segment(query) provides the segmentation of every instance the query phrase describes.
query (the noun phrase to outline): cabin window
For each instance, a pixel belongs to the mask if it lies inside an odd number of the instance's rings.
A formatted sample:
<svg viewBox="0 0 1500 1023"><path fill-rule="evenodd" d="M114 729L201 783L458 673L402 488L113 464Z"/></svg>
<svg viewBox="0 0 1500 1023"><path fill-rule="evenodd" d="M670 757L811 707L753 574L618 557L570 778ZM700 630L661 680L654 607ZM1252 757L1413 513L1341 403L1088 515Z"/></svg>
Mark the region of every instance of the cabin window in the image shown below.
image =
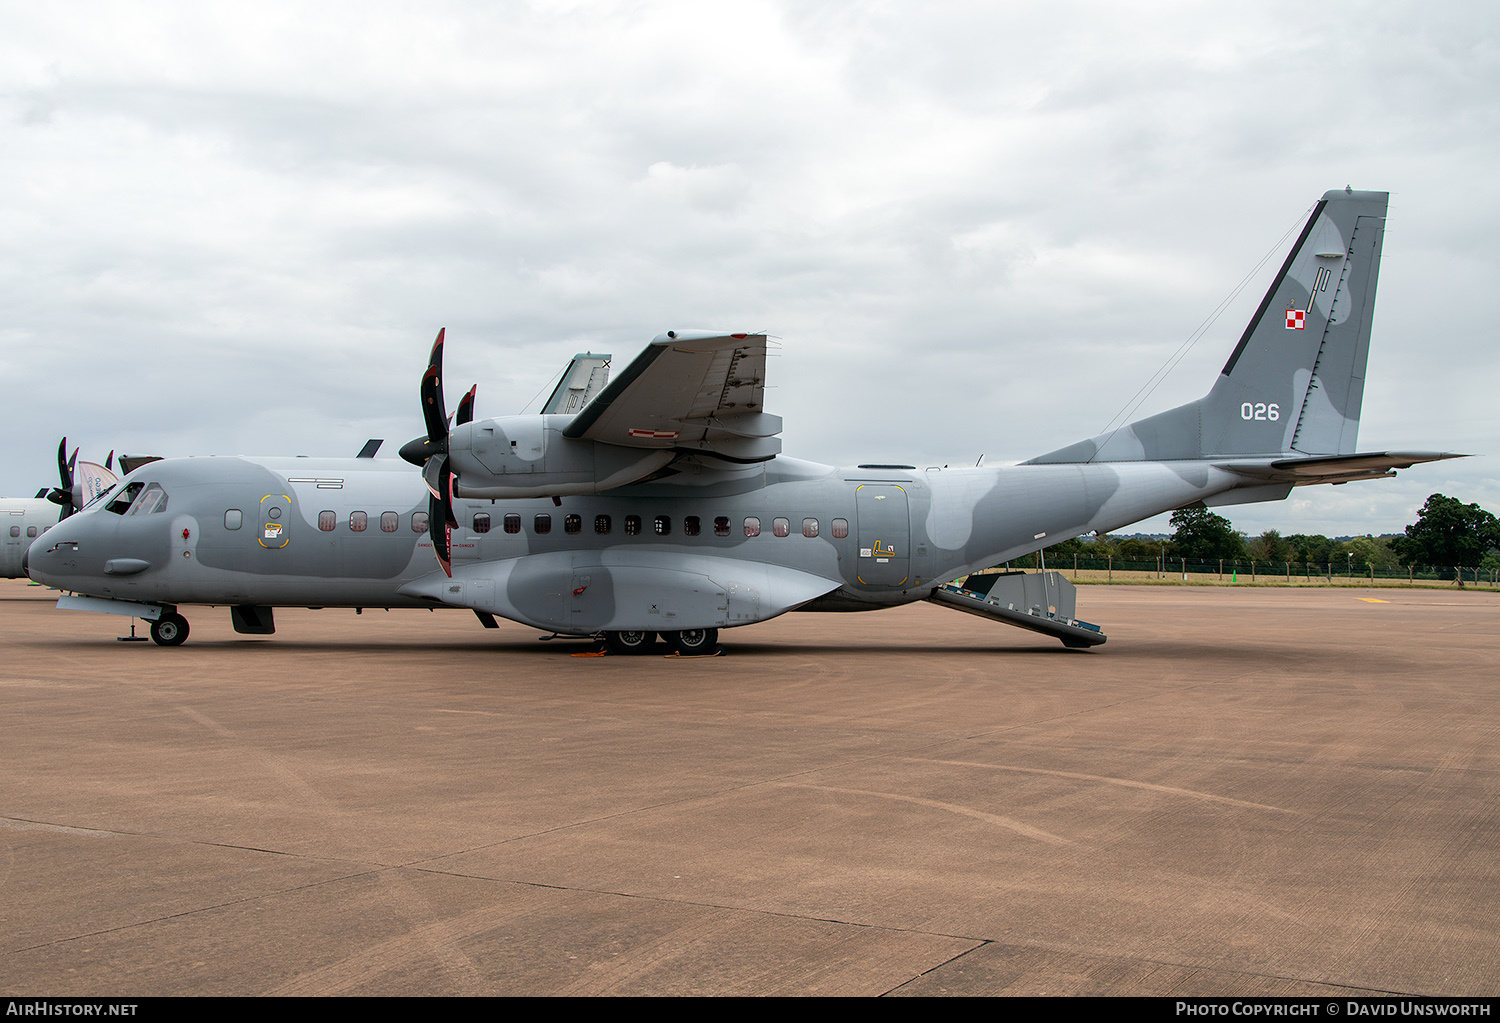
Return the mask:
<svg viewBox="0 0 1500 1023"><path fill-rule="evenodd" d="M380 519L380 527L383 532L396 532L399 528L399 514L393 511L383 512Z"/></svg>
<svg viewBox="0 0 1500 1023"><path fill-rule="evenodd" d="M503 518L503 528L505 533L510 534L515 534L520 532L521 528L521 516L517 513L506 513Z"/></svg>
<svg viewBox="0 0 1500 1023"><path fill-rule="evenodd" d="M641 517L638 515L628 515L625 517L624 530L625 534L632 536L639 535L641 531Z"/></svg>
<svg viewBox="0 0 1500 1023"><path fill-rule="evenodd" d="M596 515L594 526L596 534L602 535L606 535L610 533L612 528L611 516L607 515Z"/></svg>
<svg viewBox="0 0 1500 1023"><path fill-rule="evenodd" d="M789 519L777 516L773 520L773 534L778 537L785 537L789 535L790 529Z"/></svg>
<svg viewBox="0 0 1500 1023"><path fill-rule="evenodd" d="M550 533L551 525L551 519L550 514L535 514L534 521L534 533L538 535L545 535Z"/></svg>
<svg viewBox="0 0 1500 1023"><path fill-rule="evenodd" d="M655 535L661 536L670 535L671 531L671 520L670 516L662 515L657 515L654 519L653 526Z"/></svg>
<svg viewBox="0 0 1500 1023"><path fill-rule="evenodd" d="M242 524L242 514L241 510L235 509L230 509L225 511L224 522L226 530L237 530L241 528Z"/></svg>
<svg viewBox="0 0 1500 1023"><path fill-rule="evenodd" d="M415 533L424 533L428 531L429 525L429 515L425 512L414 512L411 517L411 530Z"/></svg>
<svg viewBox="0 0 1500 1023"><path fill-rule="evenodd" d="M722 537L729 536L731 532L731 526L730 519L726 516L719 516L714 519L714 535Z"/></svg>
<svg viewBox="0 0 1500 1023"><path fill-rule="evenodd" d="M336 528L337 520L337 516L335 512L331 510L325 510L319 512L318 523L318 528L322 531L332 531ZM238 512L234 512L236 520L236 525L229 528L238 528Z"/></svg>
<svg viewBox="0 0 1500 1023"><path fill-rule="evenodd" d="M683 530L685 535L692 536L696 536L700 535L701 529L700 518L697 516L685 516L683 524Z"/></svg>
<svg viewBox="0 0 1500 1023"><path fill-rule="evenodd" d="M817 519L809 517L803 519L802 528L802 532L805 537L814 538L818 536L819 532L819 523Z"/></svg>
<svg viewBox="0 0 1500 1023"><path fill-rule="evenodd" d="M842 518L836 518L832 520L831 526L832 536L835 538L846 538L848 535L848 523L846 519Z"/></svg>
<svg viewBox="0 0 1500 1023"><path fill-rule="evenodd" d="M14 538L19 538L20 536L21 529L19 525L14 525L10 527L10 536Z"/></svg>
<svg viewBox="0 0 1500 1023"><path fill-rule="evenodd" d="M350 513L349 523L349 527L352 532L361 532L366 530L368 522L368 517L366 512L362 511L354 511Z"/></svg>
<svg viewBox="0 0 1500 1023"><path fill-rule="evenodd" d="M760 521L758 517L751 516L744 519L744 531L746 537L755 537L759 535L760 531Z"/></svg>
<svg viewBox="0 0 1500 1023"><path fill-rule="evenodd" d="M487 533L491 527L491 516L487 513L476 513L473 518L472 525L473 531L477 533Z"/></svg>
<svg viewBox="0 0 1500 1023"><path fill-rule="evenodd" d="M37 526L27 526L26 534L28 538L35 538L38 534Z"/></svg>
<svg viewBox="0 0 1500 1023"><path fill-rule="evenodd" d="M570 514L565 517L564 524L565 534L574 535L581 533L582 523L582 519L580 515L574 514Z"/></svg>

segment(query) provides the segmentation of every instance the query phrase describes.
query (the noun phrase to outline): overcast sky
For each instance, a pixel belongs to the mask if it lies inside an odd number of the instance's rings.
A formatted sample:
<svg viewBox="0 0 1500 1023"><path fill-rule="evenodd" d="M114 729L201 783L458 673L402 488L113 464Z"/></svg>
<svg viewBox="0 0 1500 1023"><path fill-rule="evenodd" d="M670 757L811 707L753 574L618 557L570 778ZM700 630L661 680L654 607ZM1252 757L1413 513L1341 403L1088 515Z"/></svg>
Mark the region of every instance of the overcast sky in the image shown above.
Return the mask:
<svg viewBox="0 0 1500 1023"><path fill-rule="evenodd" d="M1490 3L1158 4L552 2L35 4L0 0L0 430L0 494L24 497L53 482L60 436L100 461L107 452L353 455L369 436L386 438L385 456L423 430L416 390L433 335L446 325L450 401L476 381L479 416L519 413L577 351L612 352L622 366L661 330L694 327L768 332L781 339L766 404L785 417L784 451L826 463L1003 464L1096 434L1259 264L1261 268L1137 414L1157 412L1206 393L1285 253L1283 237L1329 187L1391 191L1360 443L1361 450L1457 450L1481 457L1406 470L1397 480L1298 489L1288 502L1222 509L1243 532L1399 532L1435 490L1500 511L1500 365L1494 322L1500 225L1500 7Z"/></svg>

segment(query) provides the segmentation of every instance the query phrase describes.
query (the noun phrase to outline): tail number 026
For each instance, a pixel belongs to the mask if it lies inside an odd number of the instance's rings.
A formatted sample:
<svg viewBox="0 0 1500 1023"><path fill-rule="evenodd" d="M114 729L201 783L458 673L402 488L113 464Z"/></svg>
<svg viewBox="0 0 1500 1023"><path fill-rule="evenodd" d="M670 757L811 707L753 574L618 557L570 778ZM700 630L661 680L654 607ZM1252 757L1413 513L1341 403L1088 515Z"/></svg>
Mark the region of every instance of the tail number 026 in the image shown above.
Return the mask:
<svg viewBox="0 0 1500 1023"><path fill-rule="evenodd" d="M1268 421L1279 421L1280 415L1279 404L1254 403L1246 402L1241 405L1241 417L1245 420Z"/></svg>

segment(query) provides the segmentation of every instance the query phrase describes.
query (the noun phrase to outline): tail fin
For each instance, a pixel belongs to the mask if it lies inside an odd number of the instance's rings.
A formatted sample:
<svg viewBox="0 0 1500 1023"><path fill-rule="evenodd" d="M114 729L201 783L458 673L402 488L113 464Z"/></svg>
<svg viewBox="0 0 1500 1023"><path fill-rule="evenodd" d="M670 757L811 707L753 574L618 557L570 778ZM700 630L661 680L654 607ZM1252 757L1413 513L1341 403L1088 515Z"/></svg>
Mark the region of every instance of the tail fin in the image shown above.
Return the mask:
<svg viewBox="0 0 1500 1023"><path fill-rule="evenodd" d="M1210 392L1200 400L1128 425L1116 431L1030 460L1034 463L1192 459L1287 454L1343 454L1355 452L1388 193L1345 190L1330 190L1320 201Z"/></svg>

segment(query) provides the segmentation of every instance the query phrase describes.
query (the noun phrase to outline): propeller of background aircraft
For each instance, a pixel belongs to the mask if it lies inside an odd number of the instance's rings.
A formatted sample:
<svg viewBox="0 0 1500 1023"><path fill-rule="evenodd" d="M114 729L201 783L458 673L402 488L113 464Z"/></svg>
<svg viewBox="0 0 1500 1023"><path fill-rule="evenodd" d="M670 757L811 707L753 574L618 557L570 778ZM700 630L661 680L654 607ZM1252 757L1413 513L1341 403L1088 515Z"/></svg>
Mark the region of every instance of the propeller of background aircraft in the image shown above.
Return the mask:
<svg viewBox="0 0 1500 1023"><path fill-rule="evenodd" d="M49 492L46 496L47 500L62 507L58 520L66 519L76 510L74 492L74 469L78 452L75 448L71 459L67 453L65 436L59 445L58 458L60 485Z"/></svg>
<svg viewBox="0 0 1500 1023"><path fill-rule="evenodd" d="M59 521L68 518L118 479L113 471L114 451L110 452L103 467L91 462L78 463L79 449L75 448L70 457L67 452L65 436L60 443L58 451L59 486L45 493L46 499L60 506ZM122 469L126 460L122 456ZM136 460L142 462L152 459Z"/></svg>

